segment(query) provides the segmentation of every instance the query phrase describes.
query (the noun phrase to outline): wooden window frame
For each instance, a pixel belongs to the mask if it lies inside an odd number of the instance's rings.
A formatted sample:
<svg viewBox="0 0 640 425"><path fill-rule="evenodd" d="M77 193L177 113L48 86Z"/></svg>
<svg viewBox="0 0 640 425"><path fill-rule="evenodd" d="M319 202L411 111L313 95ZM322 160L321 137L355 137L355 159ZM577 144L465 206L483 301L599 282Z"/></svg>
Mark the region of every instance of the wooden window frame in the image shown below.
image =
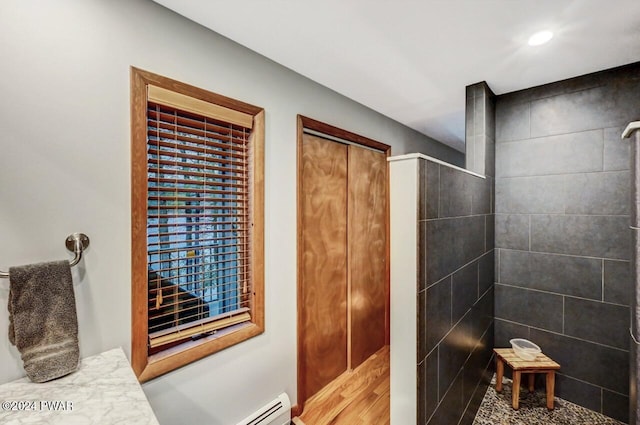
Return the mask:
<svg viewBox="0 0 640 425"><path fill-rule="evenodd" d="M264 327L264 150L265 116L264 109L136 68L131 67L131 150L132 172L131 178L132 210L131 234L132 242L132 367L140 382L145 382L200 359L263 333ZM251 315L251 321L230 329L222 329L213 335L178 345L152 355L148 355L148 282L147 259L147 92L150 85L195 99L196 107L204 101L214 108L221 107L252 117L252 131L249 139L252 147L250 161L251 171L250 194L252 206L251 218L251 259L253 303Z"/></svg>

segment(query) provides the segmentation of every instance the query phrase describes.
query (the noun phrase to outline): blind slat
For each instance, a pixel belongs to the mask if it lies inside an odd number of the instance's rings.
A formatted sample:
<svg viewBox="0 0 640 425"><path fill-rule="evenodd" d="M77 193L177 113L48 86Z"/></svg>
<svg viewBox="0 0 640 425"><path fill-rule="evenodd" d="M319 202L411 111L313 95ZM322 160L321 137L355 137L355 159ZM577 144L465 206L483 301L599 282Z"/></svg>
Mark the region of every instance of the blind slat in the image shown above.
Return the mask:
<svg viewBox="0 0 640 425"><path fill-rule="evenodd" d="M157 130L150 130L150 134L154 137L151 139L153 145L169 149L180 149L213 155L223 155L231 153L227 151L239 152L243 157L247 149L242 145L231 143L222 143L207 139L203 139L184 134L161 132ZM186 143L179 143L179 141Z"/></svg>
<svg viewBox="0 0 640 425"><path fill-rule="evenodd" d="M190 267L197 267L194 265L192 266L185 266L171 267L161 268L153 271L158 273L162 273L166 274L174 271L179 273L181 271L189 268ZM223 264L227 263L236 262L241 263L237 259L235 260L225 260L215 261L207 264L208 266L213 267L219 264ZM170 281L172 279L189 276L187 272L173 276L169 275L169 277L158 279L153 280L155 281L161 281L162 279ZM217 268L211 271L220 274L220 273L229 270L234 270L240 268L240 266L232 266L234 267ZM236 276L240 276L244 272L240 272L233 274L223 274L219 277ZM164 261L158 261L150 263L150 265L160 264L172 262L171 260L166 260ZM193 273L194 274L200 274L203 272Z"/></svg>
<svg viewBox="0 0 640 425"><path fill-rule="evenodd" d="M236 179L242 178L246 180L246 170L242 167L231 168L223 166L216 166L198 167L203 169L203 171L192 171L181 168L166 168L163 166L172 167L177 167L176 162L167 160L154 158L153 160L148 160L148 172L158 175L190 175L200 177L207 179L212 178L221 178L222 175L214 173L210 173L210 171L219 171L227 173L224 177Z"/></svg>
<svg viewBox="0 0 640 425"><path fill-rule="evenodd" d="M228 233L237 232L234 230L224 231L214 231L207 229L203 229L201 230L186 231L176 232L167 232L163 233L163 236L168 237L174 236L191 235L195 235L217 233ZM201 241L205 241L214 240L219 241L234 240L239 238L236 236L222 236L209 239L195 239ZM154 242L152 243L148 242L148 247L156 246L159 244L161 245L165 243L161 241L159 242Z"/></svg>
<svg viewBox="0 0 640 425"><path fill-rule="evenodd" d="M147 114L148 118L147 122L165 122L173 125L177 124L183 126L194 129L197 131L206 131L211 133L224 134L229 134L235 138L242 139L246 138L247 129L231 126L227 123L209 118L199 117L189 117L184 113L152 102L148 102Z"/></svg>
<svg viewBox="0 0 640 425"><path fill-rule="evenodd" d="M187 179L164 177L150 177L147 181L154 183L171 183L175 185L196 185L202 188L201 191L207 191L206 186L221 187L241 187L246 188L247 186L246 177L231 178L225 175L214 175L207 178L195 179ZM215 180L221 180L238 181L242 183L219 182ZM160 188L163 186L155 186Z"/></svg>
<svg viewBox="0 0 640 425"><path fill-rule="evenodd" d="M231 145L240 147L245 150L247 138L245 133L234 134L230 128L225 128L219 127L215 129L203 124L203 128L197 128L185 126L179 124L176 116L171 116L172 120L162 120L148 119L147 123L150 131L155 133L157 131L161 134L171 135L174 134L181 134L188 135L193 142L197 144L208 145L209 140L219 140L227 142Z"/></svg>
<svg viewBox="0 0 640 425"><path fill-rule="evenodd" d="M151 304L150 313L156 319L165 318L169 316L171 311L175 312L178 311L185 313L179 318L182 320L194 317L197 314L204 315L206 310L203 304L194 304L194 299L185 299L184 294L166 287L162 288L163 298L163 302L158 306L156 306L156 296L149 298L148 303ZM212 302L219 302L230 293L233 293L235 298L240 294L242 286L238 285L233 291L224 291L218 292L217 297ZM249 304L248 300L240 301L227 305L227 309L230 306L241 306Z"/></svg>
<svg viewBox="0 0 640 425"><path fill-rule="evenodd" d="M149 144L148 154L158 156L162 159L168 160L173 159L175 166L189 166L198 164L205 167L209 164L228 164L232 165L237 164L242 167L243 161L246 157L245 155L233 152L224 152L220 154L204 156L205 155L194 155L181 152L171 151L171 152L157 148L154 144ZM194 163L178 160L189 159L200 162ZM153 163L156 158L149 158L149 162Z"/></svg>
<svg viewBox="0 0 640 425"><path fill-rule="evenodd" d="M162 242L155 244L149 244L149 255L163 255L182 252L187 253L201 250L212 249L220 249L224 251L214 254L203 254L200 256L195 255L190 258L188 255L179 259L199 258L216 255L228 255L243 252L247 252L247 250L241 250L227 251L226 248L241 247L248 245L248 242L243 243L214 245L197 245L170 249L156 250L151 250L152 247L163 244ZM158 260L154 262L148 264L152 264L160 262L166 262L176 260L172 258L173 259ZM188 243L191 241L176 241L174 243ZM194 240L191 242L203 242L203 240ZM206 241L211 241L216 239L207 239ZM164 243L165 246L170 243Z"/></svg>
<svg viewBox="0 0 640 425"><path fill-rule="evenodd" d="M161 332L164 330L174 329L183 325L185 329L198 326L188 326L188 325L199 321L212 322L208 317L203 317L203 314L190 309L185 311L188 314L184 314L178 319L172 317L175 317L175 313L166 313L156 317L156 319L167 319L162 321L162 324L150 327L150 333ZM236 310L250 307L246 304L244 305L237 305L229 306ZM169 322L172 327L166 327ZM161 329L162 325L165 327Z"/></svg>
<svg viewBox="0 0 640 425"><path fill-rule="evenodd" d="M153 348L171 343L179 340L186 339L199 334L211 332L233 325L250 321L251 319L250 313L246 312L236 316L232 316L227 318L214 321L209 321L205 324L194 326L189 326L182 330L171 333L161 336L154 336L150 334L149 339L149 344L151 348Z"/></svg>

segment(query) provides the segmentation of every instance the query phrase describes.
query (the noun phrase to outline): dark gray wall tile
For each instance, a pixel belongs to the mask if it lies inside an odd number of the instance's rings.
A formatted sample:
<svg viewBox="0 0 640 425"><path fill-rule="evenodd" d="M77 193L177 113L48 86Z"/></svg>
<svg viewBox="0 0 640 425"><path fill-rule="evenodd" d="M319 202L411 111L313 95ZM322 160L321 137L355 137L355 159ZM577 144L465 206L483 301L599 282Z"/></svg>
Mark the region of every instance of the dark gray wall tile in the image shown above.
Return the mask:
<svg viewBox="0 0 640 425"><path fill-rule="evenodd" d="M495 214L485 215L485 252L495 249Z"/></svg>
<svg viewBox="0 0 640 425"><path fill-rule="evenodd" d="M478 296L482 296L489 288L493 287L495 281L494 266L494 251L492 250L480 258L479 263L478 295Z"/></svg>
<svg viewBox="0 0 640 425"><path fill-rule="evenodd" d="M425 289L418 293L417 298L417 319L418 347L417 358L419 362L423 361L428 353L427 346L427 324L426 320L427 316L427 311L426 300L427 290Z"/></svg>
<svg viewBox="0 0 640 425"><path fill-rule="evenodd" d="M640 421L638 419L640 415L638 411L640 407L637 403L638 399L638 394L640 394L640 375L637 367L640 363L640 353L638 344L633 343L630 348L630 360L629 381L629 390L628 394L630 395L631 399L636 401L633 412L629 413L637 425Z"/></svg>
<svg viewBox="0 0 640 425"><path fill-rule="evenodd" d="M529 215L523 215L495 214L495 246L501 248L505 248L525 250L529 250Z"/></svg>
<svg viewBox="0 0 640 425"><path fill-rule="evenodd" d="M471 399L476 388L481 381L487 364L487 351L480 347L472 352L468 360L465 364L463 370L463 402L465 406Z"/></svg>
<svg viewBox="0 0 640 425"><path fill-rule="evenodd" d="M503 285L501 284L495 284L495 317L557 332L562 332L562 296Z"/></svg>
<svg viewBox="0 0 640 425"><path fill-rule="evenodd" d="M640 230L636 229L631 229L632 239L632 249L631 274L632 284L631 288L632 294L630 304L631 312L633 312L631 322L631 334L635 336L637 340L640 339L640 316L639 312L640 300L640 291L637 290L637 286L640 281Z"/></svg>
<svg viewBox="0 0 640 425"><path fill-rule="evenodd" d="M565 189L564 199L566 204L565 211L568 214L626 215L630 212L628 199L630 191L629 180L629 173L625 170L615 172L608 172L577 174L573 174L564 176L565 181L564 185Z"/></svg>
<svg viewBox="0 0 640 425"><path fill-rule="evenodd" d="M471 308L478 298L478 262L475 261L456 272L452 276L452 322L455 323Z"/></svg>
<svg viewBox="0 0 640 425"><path fill-rule="evenodd" d="M436 345L446 334L451 328L451 302L452 304L451 276L436 284L430 287L426 291L426 352L431 351Z"/></svg>
<svg viewBox="0 0 640 425"><path fill-rule="evenodd" d="M630 306L632 297L632 283L631 266L629 262L625 261L620 261L604 260L604 301Z"/></svg>
<svg viewBox="0 0 640 425"><path fill-rule="evenodd" d="M619 127L609 128L604 129L604 171L629 170L630 164L630 147L629 140L626 139L622 140L621 135L624 129L624 126Z"/></svg>
<svg viewBox="0 0 640 425"><path fill-rule="evenodd" d="M477 92L475 96L474 111L474 131L475 135L484 135L486 130L485 126L486 122L485 117L486 117L485 104L485 93L479 93Z"/></svg>
<svg viewBox="0 0 640 425"><path fill-rule="evenodd" d="M563 192L563 188L564 176L544 176L503 178L496 181L496 213L525 213L529 214L542 213L564 213L565 207L565 198Z"/></svg>
<svg viewBox="0 0 640 425"><path fill-rule="evenodd" d="M463 400L465 405L470 401L478 385L484 381L489 384L490 379L485 372L492 358L492 351L485 348L492 345L492 336L489 332L485 332L475 348L472 352L467 362L465 363L463 373L463 392L464 396Z"/></svg>
<svg viewBox="0 0 640 425"><path fill-rule="evenodd" d="M556 389L555 394L556 396L592 410L598 412L601 410L602 388L577 380L560 373L556 374L556 375Z"/></svg>
<svg viewBox="0 0 640 425"><path fill-rule="evenodd" d="M557 253L609 258L614 259L628 259L630 252L630 235L628 229L628 217L620 216L615 217L609 216L571 216L549 215L533 215L531 219L531 251Z"/></svg>
<svg viewBox="0 0 640 425"><path fill-rule="evenodd" d="M472 196L472 207L471 214L490 214L492 209L492 184L493 180L489 178L484 179L470 175L470 185Z"/></svg>
<svg viewBox="0 0 640 425"><path fill-rule="evenodd" d="M500 270L500 283L547 291L597 300L602 300L602 260L593 258L585 258L561 255L508 250L503 249L501 253Z"/></svg>
<svg viewBox="0 0 640 425"><path fill-rule="evenodd" d="M427 371L426 373L427 365L426 358L425 360L418 364L417 371L418 380L417 391L417 424L425 424L427 419L426 412L426 404L428 384L427 381Z"/></svg>
<svg viewBox="0 0 640 425"><path fill-rule="evenodd" d="M640 84L628 84L622 87L618 84L611 84L533 101L531 105L531 137L537 137L555 134L562 134L598 128L621 126L637 118L637 112L640 108Z"/></svg>
<svg viewBox="0 0 640 425"><path fill-rule="evenodd" d="M520 338L529 339L529 327L527 326L498 319L496 319L494 323L495 329L495 333L494 346L497 348L507 348L511 347L510 340L516 338Z"/></svg>
<svg viewBox="0 0 640 425"><path fill-rule="evenodd" d="M426 404L425 409L425 415L427 419L433 414L438 403L438 389L437 385L438 375L438 350L434 350L426 359L425 377L426 383L425 400Z"/></svg>
<svg viewBox="0 0 640 425"><path fill-rule="evenodd" d="M511 177L601 171L603 162L603 130L592 130L579 133L573 133L525 140L516 142L502 143L496 145L496 177Z"/></svg>
<svg viewBox="0 0 640 425"><path fill-rule="evenodd" d="M637 78L640 68L640 64L637 62L631 64L605 70L574 78L567 79L509 93L498 97L498 101L519 102L530 101L583 90L588 88L601 86L607 84L624 84L633 83Z"/></svg>
<svg viewBox="0 0 640 425"><path fill-rule="evenodd" d="M459 425L472 425L474 421L483 399L489 384L484 382L480 382L475 391L471 399L471 400L467 406Z"/></svg>
<svg viewBox="0 0 640 425"><path fill-rule="evenodd" d="M635 135L631 137L630 144L630 152L631 150L630 159L631 167L630 174L631 194L630 198L631 208L630 212L631 216L631 224L636 227L640 227L640 214L638 210L640 203L640 172L637 171L640 170L640 132L635 132Z"/></svg>
<svg viewBox="0 0 640 425"><path fill-rule="evenodd" d="M496 121L496 142L500 142L526 139L530 137L530 126L529 122L530 114L530 105L528 102L524 103L518 103L506 102L498 100L496 103L495 117Z"/></svg>
<svg viewBox="0 0 640 425"><path fill-rule="evenodd" d="M439 407L431 419L428 423L430 425L453 425L457 424L463 412L462 395L462 373L456 377L455 381L443 399Z"/></svg>
<svg viewBox="0 0 640 425"><path fill-rule="evenodd" d="M629 335L628 331L629 317L629 308L627 307L574 298L566 297L564 308L564 332L566 335L573 336L590 341L623 349L628 349L629 345Z"/></svg>
<svg viewBox="0 0 640 425"><path fill-rule="evenodd" d="M473 165L469 170L477 173L483 175L485 174L486 148L486 136L483 134L476 134L474 137L474 156L475 154Z"/></svg>
<svg viewBox="0 0 640 425"><path fill-rule="evenodd" d="M436 282L472 260L481 256L485 250L485 216L473 216L456 218L427 221L427 250L427 283Z"/></svg>
<svg viewBox="0 0 640 425"><path fill-rule="evenodd" d="M487 137L495 140L496 136L495 131L495 120L496 98L495 94L491 90L488 86L486 86L485 107L485 128L486 126L485 133Z"/></svg>
<svg viewBox="0 0 640 425"><path fill-rule="evenodd" d="M485 175L488 176L495 177L495 141L494 137L487 136L486 139L485 167Z"/></svg>
<svg viewBox="0 0 640 425"><path fill-rule="evenodd" d="M531 329L530 340L540 346L543 352L561 365L561 373L574 378L624 394L628 394L628 387L629 353L626 351L608 347L536 329Z"/></svg>
<svg viewBox="0 0 640 425"><path fill-rule="evenodd" d="M603 390L602 405L602 413L617 420L625 423L629 423L629 397L605 390Z"/></svg>
<svg viewBox="0 0 640 425"><path fill-rule="evenodd" d="M474 196L474 184L473 180L478 178L461 171L448 167L441 167L440 174L440 217L455 217L471 215L472 211L472 200Z"/></svg>
<svg viewBox="0 0 640 425"><path fill-rule="evenodd" d="M474 305L469 316L470 329L472 340L470 344L470 349L473 349L478 342L492 324L494 320L495 311L494 310L494 290L492 288L483 295ZM485 348L489 346L489 343Z"/></svg>
<svg viewBox="0 0 640 425"><path fill-rule="evenodd" d="M475 154L475 147L476 145L475 136L472 134L465 137L465 164L464 168L469 170L473 169L475 162L476 155ZM469 130L469 131L473 132L473 129Z"/></svg>
<svg viewBox="0 0 640 425"><path fill-rule="evenodd" d="M427 283L427 258L428 254L427 249L427 221L420 221L418 224L418 290L426 289Z"/></svg>
<svg viewBox="0 0 640 425"><path fill-rule="evenodd" d="M470 353L469 342L469 334L465 324L461 322L455 326L438 347L439 351L439 380L438 384L440 397L441 399L464 364Z"/></svg>
<svg viewBox="0 0 640 425"><path fill-rule="evenodd" d="M419 161L420 167L419 213L418 219L421 220L434 218L438 218L439 202L439 174L440 164L425 160Z"/></svg>

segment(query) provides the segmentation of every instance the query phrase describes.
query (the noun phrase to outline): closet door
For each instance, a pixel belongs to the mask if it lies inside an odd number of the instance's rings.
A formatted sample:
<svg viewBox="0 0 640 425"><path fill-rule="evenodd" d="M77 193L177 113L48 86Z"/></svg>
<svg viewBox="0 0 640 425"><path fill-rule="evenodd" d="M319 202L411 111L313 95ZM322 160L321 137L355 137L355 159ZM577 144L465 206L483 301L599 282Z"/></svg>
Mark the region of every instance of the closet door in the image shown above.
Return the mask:
<svg viewBox="0 0 640 425"><path fill-rule="evenodd" d="M299 293L299 304L301 311L298 331L302 348L299 371L303 380L307 399L347 369L347 186L347 146L306 134L302 138L301 172L301 189L299 194L302 202L299 219L302 231L300 238L302 253Z"/></svg>
<svg viewBox="0 0 640 425"><path fill-rule="evenodd" d="M387 295L387 271L386 262L387 254L386 227L387 205L387 162L385 153L351 145L348 148L348 180L349 194L348 209L349 215L348 241L350 284L349 292L350 316L350 367L355 368L385 345L385 310Z"/></svg>

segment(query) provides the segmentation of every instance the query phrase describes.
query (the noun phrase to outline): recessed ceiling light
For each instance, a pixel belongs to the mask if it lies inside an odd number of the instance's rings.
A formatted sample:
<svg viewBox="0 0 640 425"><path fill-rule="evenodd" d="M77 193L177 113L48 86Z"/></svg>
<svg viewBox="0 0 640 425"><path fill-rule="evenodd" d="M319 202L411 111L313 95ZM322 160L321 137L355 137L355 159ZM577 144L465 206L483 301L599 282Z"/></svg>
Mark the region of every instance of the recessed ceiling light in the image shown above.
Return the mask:
<svg viewBox="0 0 640 425"><path fill-rule="evenodd" d="M544 44L551 40L554 34L550 31L541 31L534 34L529 38L528 43L531 46L536 46Z"/></svg>

